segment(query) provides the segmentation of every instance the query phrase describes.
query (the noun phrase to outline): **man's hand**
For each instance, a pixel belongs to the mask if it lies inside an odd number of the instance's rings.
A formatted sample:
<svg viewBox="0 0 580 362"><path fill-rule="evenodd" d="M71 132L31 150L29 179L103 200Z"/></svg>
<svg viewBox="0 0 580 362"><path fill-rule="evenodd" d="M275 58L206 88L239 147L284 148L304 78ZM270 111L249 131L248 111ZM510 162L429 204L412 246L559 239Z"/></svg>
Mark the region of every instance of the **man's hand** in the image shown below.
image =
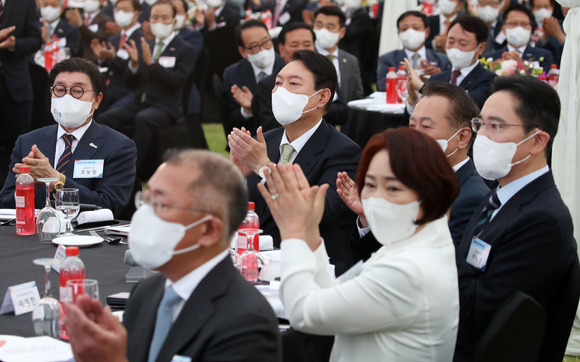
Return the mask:
<svg viewBox="0 0 580 362"><path fill-rule="evenodd" d="M114 21L108 21L107 23L106 21L105 27L107 34L111 35L115 35L121 33L122 30L120 26Z"/></svg>
<svg viewBox="0 0 580 362"><path fill-rule="evenodd" d="M241 89L236 85L231 86L231 92L233 97L238 103L242 108L243 106L245 114L252 114L251 103L252 103L253 95L251 91L244 85Z"/></svg>
<svg viewBox="0 0 580 362"><path fill-rule="evenodd" d="M5 28L0 30L0 41L2 41L6 39L15 29L15 26L10 26L12 27Z"/></svg>
<svg viewBox="0 0 580 362"><path fill-rule="evenodd" d="M434 45L437 51L444 53L445 53L446 44L447 34L439 34L434 37Z"/></svg>
<svg viewBox="0 0 580 362"><path fill-rule="evenodd" d="M141 27L145 35L145 39L148 41L155 39L155 37L151 29L151 25L149 21L144 21L141 25Z"/></svg>
<svg viewBox="0 0 580 362"><path fill-rule="evenodd" d="M45 23L46 22L43 22L41 28L41 36L42 38L44 43L48 43L50 40L50 35L47 27Z"/></svg>
<svg viewBox="0 0 580 362"><path fill-rule="evenodd" d="M65 13L65 17L68 22L78 27L80 27L84 24L78 8L69 8Z"/></svg>
<svg viewBox="0 0 580 362"><path fill-rule="evenodd" d="M80 362L101 361L127 361L126 353L127 343L127 332L123 326L112 314L108 307L103 309L98 301L90 299L87 295L80 295L74 303L65 303L66 314L64 320L70 340L71 347L76 360Z"/></svg>
<svg viewBox="0 0 580 362"><path fill-rule="evenodd" d="M197 28L203 27L205 24L205 11L199 8L199 7L197 8L196 8L194 16L195 23Z"/></svg>
<svg viewBox="0 0 580 362"><path fill-rule="evenodd" d="M91 40L91 47L95 55L101 60L105 59L109 60L113 60L115 58L116 52L115 48L113 47L111 43L100 42L97 38Z"/></svg>
<svg viewBox="0 0 580 362"><path fill-rule="evenodd" d="M49 159L38 149L36 145L33 145L30 152L26 157L22 159L22 163L16 163L12 171L17 174L21 173L20 172L20 167L25 165L30 167L30 174L33 178L36 183L39 178L60 178L60 173L54 169L50 163Z"/></svg>
<svg viewBox="0 0 580 362"><path fill-rule="evenodd" d="M13 49L15 45L15 38L13 35L9 35L15 30L15 26L13 26L0 30L0 49Z"/></svg>
<svg viewBox="0 0 580 362"><path fill-rule="evenodd" d="M545 18L543 21L544 36L546 37L545 41L547 40L547 36L550 35L554 36L562 45L567 35L563 31L557 19L553 17Z"/></svg>
<svg viewBox="0 0 580 362"><path fill-rule="evenodd" d="M407 81L408 101L409 105L413 107L417 104L419 99L419 95L418 90L422 87L424 83L416 72L413 68L409 60L405 58L402 64L405 68L407 72Z"/></svg>
<svg viewBox="0 0 580 362"><path fill-rule="evenodd" d="M243 127L242 129L234 128L228 137L228 142L231 152L238 161L245 167L253 172L257 173L261 167L267 165L270 161L267 155L267 147L262 132L262 127L257 128L257 139L252 138L250 134Z"/></svg>
<svg viewBox="0 0 580 362"><path fill-rule="evenodd" d="M138 67L139 57L138 49L137 48L134 40L130 39L129 41L125 42L124 47L127 50L131 64L131 65L134 69Z"/></svg>
<svg viewBox="0 0 580 362"><path fill-rule="evenodd" d="M151 49L148 43L145 38L141 37L141 46L143 61L145 64L149 66L153 63L153 59Z"/></svg>
<svg viewBox="0 0 580 362"><path fill-rule="evenodd" d="M214 29L216 25L216 16L215 11L213 8L209 8L205 13L205 23L209 29Z"/></svg>
<svg viewBox="0 0 580 362"><path fill-rule="evenodd" d="M429 76L440 73L441 71L442 70L438 67L433 66L429 60L425 59L422 59L420 63L420 67L423 71L424 76L425 75L429 75Z"/></svg>
<svg viewBox="0 0 580 362"><path fill-rule="evenodd" d="M519 52L515 51L507 52L503 52L502 57L503 60L509 60L522 61L521 56Z"/></svg>

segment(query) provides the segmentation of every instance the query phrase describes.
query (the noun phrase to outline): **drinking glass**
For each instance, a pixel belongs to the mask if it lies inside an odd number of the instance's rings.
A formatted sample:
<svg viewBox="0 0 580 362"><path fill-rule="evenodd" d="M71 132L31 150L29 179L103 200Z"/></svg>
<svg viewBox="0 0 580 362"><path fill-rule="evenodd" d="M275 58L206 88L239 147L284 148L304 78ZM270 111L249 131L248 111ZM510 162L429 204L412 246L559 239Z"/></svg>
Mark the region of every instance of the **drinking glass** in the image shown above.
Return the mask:
<svg viewBox="0 0 580 362"><path fill-rule="evenodd" d="M60 234L60 213L50 205L50 186L51 182L58 181L58 178L39 178L38 181L46 183L46 201L45 206L38 214L36 222L36 228L38 237L40 242L50 242Z"/></svg>
<svg viewBox="0 0 580 362"><path fill-rule="evenodd" d="M50 296L50 281L49 277L52 263L54 262L54 259L48 258L33 259L33 264L44 266L45 270L45 285L44 296L35 306L32 313L32 321L35 334L39 336L49 336L55 338L59 338L59 318L62 311L61 304L55 299Z"/></svg>
<svg viewBox="0 0 580 362"><path fill-rule="evenodd" d="M71 222L73 218L77 216L80 209L79 190L75 188L65 188L57 190L56 201L56 209L63 213L66 221L66 226L65 233L61 236L73 236L73 230Z"/></svg>
<svg viewBox="0 0 580 362"><path fill-rule="evenodd" d="M408 96L407 81L406 79L402 79L398 81L396 89L397 90L397 94L402 104L405 104L407 100Z"/></svg>
<svg viewBox="0 0 580 362"><path fill-rule="evenodd" d="M74 279L66 281L65 298L65 302L74 302L78 296L83 295L88 295L92 299L99 300L99 294L98 281L94 279Z"/></svg>
<svg viewBox="0 0 580 362"><path fill-rule="evenodd" d="M238 257L238 267L243 277L248 281L252 282L256 282L258 278L259 272L259 268L264 265L264 258L259 252L254 249L254 236L263 232L264 231L260 229L256 229L244 228L237 231L246 235L248 242L248 247L246 251Z"/></svg>

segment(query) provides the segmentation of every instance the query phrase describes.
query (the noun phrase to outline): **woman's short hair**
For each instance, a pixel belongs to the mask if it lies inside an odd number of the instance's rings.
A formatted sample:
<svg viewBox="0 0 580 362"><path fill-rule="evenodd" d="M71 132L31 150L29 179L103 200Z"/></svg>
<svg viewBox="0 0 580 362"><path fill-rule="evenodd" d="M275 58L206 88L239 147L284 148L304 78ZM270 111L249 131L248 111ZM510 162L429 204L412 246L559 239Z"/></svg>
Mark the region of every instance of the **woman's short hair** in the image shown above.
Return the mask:
<svg viewBox="0 0 580 362"><path fill-rule="evenodd" d="M422 225L440 218L448 211L459 192L459 183L457 177L437 142L429 136L412 129L402 127L395 129L390 129L374 135L369 141L363 151L359 164L356 177L356 182L360 196L371 160L379 152L385 149L388 153L391 169L398 180L418 194L421 205L423 216L415 224Z"/></svg>

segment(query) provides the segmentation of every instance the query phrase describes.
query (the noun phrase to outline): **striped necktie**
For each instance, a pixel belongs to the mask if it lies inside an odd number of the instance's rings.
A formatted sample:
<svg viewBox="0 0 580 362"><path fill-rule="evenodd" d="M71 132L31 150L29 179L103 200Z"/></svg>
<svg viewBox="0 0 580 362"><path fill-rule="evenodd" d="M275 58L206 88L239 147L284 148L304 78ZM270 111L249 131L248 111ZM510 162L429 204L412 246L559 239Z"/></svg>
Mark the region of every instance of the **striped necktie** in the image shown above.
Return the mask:
<svg viewBox="0 0 580 362"><path fill-rule="evenodd" d="M64 172L72 157L72 143L75 138L73 135L69 134L64 134L62 137L65 142L65 147L63 152L59 159L57 164L56 171L62 173Z"/></svg>
<svg viewBox="0 0 580 362"><path fill-rule="evenodd" d="M493 212L501 206L501 202L497 196L497 192L493 192L490 196L485 206L482 210L479 217L475 227L473 235L478 237L490 221Z"/></svg>

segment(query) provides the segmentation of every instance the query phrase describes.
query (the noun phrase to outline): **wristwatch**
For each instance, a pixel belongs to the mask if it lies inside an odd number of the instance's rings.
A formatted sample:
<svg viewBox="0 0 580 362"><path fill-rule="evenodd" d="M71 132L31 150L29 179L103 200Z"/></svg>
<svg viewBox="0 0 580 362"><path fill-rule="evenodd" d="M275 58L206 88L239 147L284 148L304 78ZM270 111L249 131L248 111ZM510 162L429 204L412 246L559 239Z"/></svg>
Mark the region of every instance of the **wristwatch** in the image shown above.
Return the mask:
<svg viewBox="0 0 580 362"><path fill-rule="evenodd" d="M66 177L63 172L62 174L61 172L59 180L55 183L54 187L54 191L60 190L60 189L64 188L65 183L66 179Z"/></svg>
<svg viewBox="0 0 580 362"><path fill-rule="evenodd" d="M265 171L268 170L266 171L270 172L268 165L264 165L259 169L258 174L261 179L265 179Z"/></svg>

